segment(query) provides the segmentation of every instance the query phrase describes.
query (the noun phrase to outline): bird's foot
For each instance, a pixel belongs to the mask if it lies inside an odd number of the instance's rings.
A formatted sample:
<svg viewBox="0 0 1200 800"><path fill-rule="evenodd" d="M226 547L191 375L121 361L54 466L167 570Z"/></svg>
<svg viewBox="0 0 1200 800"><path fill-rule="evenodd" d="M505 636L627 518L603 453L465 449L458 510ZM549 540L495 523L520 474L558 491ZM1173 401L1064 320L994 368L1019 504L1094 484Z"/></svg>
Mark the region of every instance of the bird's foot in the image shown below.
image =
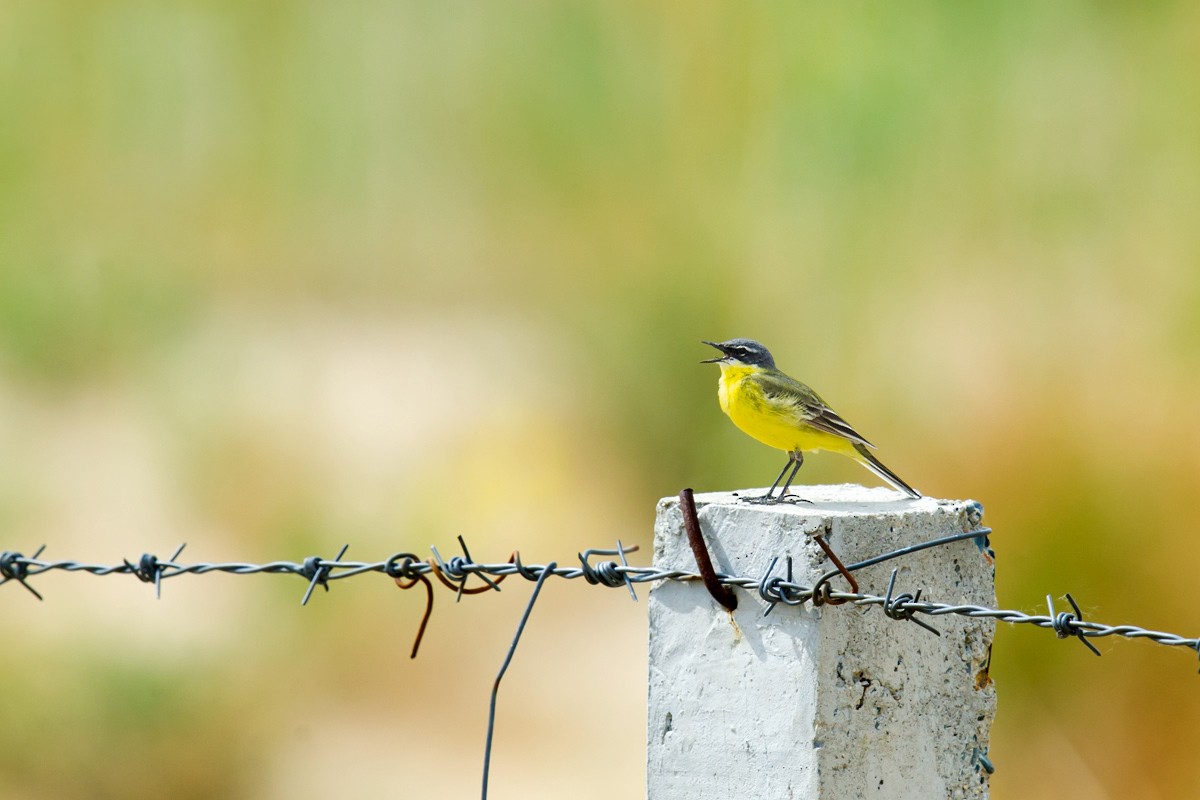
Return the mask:
<svg viewBox="0 0 1200 800"><path fill-rule="evenodd" d="M806 503L811 505L814 503L809 500L790 493L785 493L776 498L774 502L779 503L791 504Z"/></svg>
<svg viewBox="0 0 1200 800"><path fill-rule="evenodd" d="M811 501L792 494L787 494L776 496L769 494L760 496L743 496L739 497L740 501L745 503L759 505L795 504L800 503L807 503L811 504Z"/></svg>

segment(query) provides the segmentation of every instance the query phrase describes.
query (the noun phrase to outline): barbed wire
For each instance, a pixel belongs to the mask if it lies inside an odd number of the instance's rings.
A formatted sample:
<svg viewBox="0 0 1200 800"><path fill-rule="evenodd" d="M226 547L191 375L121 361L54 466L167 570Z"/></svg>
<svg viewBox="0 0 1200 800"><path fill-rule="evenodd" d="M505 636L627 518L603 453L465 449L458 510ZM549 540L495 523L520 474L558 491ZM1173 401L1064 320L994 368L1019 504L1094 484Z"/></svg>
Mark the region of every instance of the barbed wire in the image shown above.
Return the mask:
<svg viewBox="0 0 1200 800"><path fill-rule="evenodd" d="M635 585L659 581L702 581L713 598L731 612L738 606L732 588L758 595L767 605L763 615L769 614L781 603L788 606L853 604L862 607L879 606L888 619L910 621L939 637L940 631L915 615L981 618L1051 630L1060 638L1075 637L1099 657L1101 653L1088 639L1110 636L1144 639L1166 646L1190 648L1200 655L1200 640L1132 625L1111 625L1083 619L1082 611L1069 592L1065 596L1073 610L1056 612L1052 596L1047 596L1047 616L970 604L951 604L921 599L922 592L895 594L897 570L893 568L885 595L881 596L860 591L853 573L863 568L964 539L975 539L985 549L990 528L979 528L903 547L845 566L823 538L828 530L811 535L835 566L810 586L793 581L791 556L786 557L786 576L774 574L781 558L772 556L759 577L739 576L715 572L702 535L691 490L684 490L680 496L685 525L699 571L631 566L625 556L639 548L617 541L615 549L591 548L577 554L579 566L527 565L515 550L506 563L482 563L474 561L462 536L457 539L463 555L446 559L432 546L433 558L423 559L411 552L401 552L376 562L342 561L350 545L344 545L333 560L314 555L300 561L179 563L184 544L167 560L146 552L135 562L124 560L118 564L95 564L72 560L43 560L44 544L30 558L14 550L0 552L0 586L16 581L39 600L45 599L29 580L52 571L99 576L130 575L155 586L156 597L161 597L162 582L179 576L220 574L245 575L283 574L303 577L308 583L300 604L306 605L318 585L328 591L332 581L383 573L404 590L422 583L426 591L426 606L410 655L415 659L435 603L432 576L462 599L463 595L499 590L504 579L515 574L535 584L491 691L483 765L482 799L487 798L498 690L542 587L549 578L583 579L589 584L626 588L636 603ZM985 752L975 748L973 760L977 769L991 774L995 769ZM832 591L829 580L840 574L852 589L848 592ZM476 578L483 584L468 588L470 578ZM592 563L597 556L610 558Z"/></svg>
<svg viewBox="0 0 1200 800"><path fill-rule="evenodd" d="M412 552L399 552L382 561L342 561L346 548L333 560L313 555L301 561L178 563L183 546L168 560L146 553L135 562L127 560L117 564L97 564L68 559L56 560L40 559L44 547L28 558L17 551L0 552L0 585L16 581L39 599L43 597L28 581L47 572L85 573L97 576L129 575L155 585L158 594L163 581L187 575L229 574L236 575L280 574L300 576L310 582L301 603L307 603L317 585L328 589L331 582L372 574L383 574L395 580L419 580L433 575L459 595L499 589L499 582L513 574L534 582L544 575L565 580L585 579L586 583L614 588L625 586L635 599L634 585L664 580L690 582L704 580L698 572L628 565L625 555L638 549L618 542L614 549L590 548L578 554L579 566L524 564L516 551L506 563L482 563L473 561L460 536L464 555L443 558L434 546L432 559L421 559ZM848 603L859 606L880 606L890 618L914 620L913 614L993 619L1015 625L1026 624L1053 631L1061 638L1077 637L1082 640L1112 636L1148 640L1165 646L1190 648L1200 653L1200 638L1153 630L1130 624L1112 625L1085 619L1072 599L1073 612L1055 612L1050 596L1046 616L969 604L947 604L914 596L831 591L827 579L839 573L832 570L811 586L773 575L780 558L774 557L758 577L715 573L720 585L754 593L768 603L767 614L779 603L791 606ZM923 548L989 535L991 529L983 528L919 544ZM851 571L912 552L910 545L846 567ZM467 589L470 577L479 578L486 585ZM591 563L594 557L620 557L620 562L607 560Z"/></svg>

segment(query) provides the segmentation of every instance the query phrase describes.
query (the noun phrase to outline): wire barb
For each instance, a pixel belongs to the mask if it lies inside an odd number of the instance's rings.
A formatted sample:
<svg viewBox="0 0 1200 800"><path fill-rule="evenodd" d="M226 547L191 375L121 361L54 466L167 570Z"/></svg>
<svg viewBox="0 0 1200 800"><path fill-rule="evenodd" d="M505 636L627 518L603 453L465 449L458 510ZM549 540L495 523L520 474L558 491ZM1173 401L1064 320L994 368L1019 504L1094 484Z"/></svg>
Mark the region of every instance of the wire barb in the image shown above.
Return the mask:
<svg viewBox="0 0 1200 800"><path fill-rule="evenodd" d="M771 577L780 557L773 557L757 587L759 596L769 604L763 614L764 617L770 614L779 602L792 606L801 605L810 597L809 593L797 590L793 585L793 563L792 556L786 556L787 574L786 579L782 577Z"/></svg>
<svg viewBox="0 0 1200 800"><path fill-rule="evenodd" d="M532 581L537 581L542 573L538 569L530 567L524 564L520 557L519 551L514 551L512 560L515 568L515 573L527 580Z"/></svg>
<svg viewBox="0 0 1200 800"><path fill-rule="evenodd" d="M493 589L498 592L500 591L499 583L503 580L503 575L494 581L481 571L467 569L473 562L462 535L456 537L464 555L452 557L448 562L444 561L436 547L431 547L435 560L433 567L434 574L442 584L456 592L456 602L460 602L463 595L478 594ZM473 571L487 585L470 589L466 588L467 579Z"/></svg>
<svg viewBox="0 0 1200 800"><path fill-rule="evenodd" d="M38 558L45 549L46 545L42 544L28 561L20 552L10 551L3 551L0 555L0 577L1 575L0 586L11 580L17 581L40 601L45 600L40 593L27 583L26 579L29 573L30 563Z"/></svg>
<svg viewBox="0 0 1200 800"><path fill-rule="evenodd" d="M907 620L912 622L940 637L941 633L936 628L913 616L916 609L915 605L908 604L919 604L923 589L918 589L915 595L904 593L893 597L893 591L897 576L898 568L893 568L882 607L883 613L890 618L898 621Z"/></svg>
<svg viewBox="0 0 1200 800"><path fill-rule="evenodd" d="M617 555L621 560L621 566L628 568L626 552L634 552L638 550L637 544L627 550L622 543L618 538L616 550L590 548L577 555L581 563L582 577L591 585L602 584L611 588L622 585L626 585L634 603L638 600L636 593L627 573L619 569L617 564L612 561L599 562L594 567L590 565L589 558L595 555Z"/></svg>
<svg viewBox="0 0 1200 800"><path fill-rule="evenodd" d="M130 573L138 577L142 582L155 584L155 593L156 599L161 599L161 581L165 570L173 565L186 546L183 542L167 562L160 562L155 555L147 553L143 554L136 565L125 558L124 563Z"/></svg>
<svg viewBox="0 0 1200 800"><path fill-rule="evenodd" d="M306 606L316 586L320 585L328 592L328 582L333 565L339 562L348 549L349 544L344 544L336 558L331 562L326 561L318 556L313 556L305 559L300 574L310 579L308 586L300 605Z"/></svg>
<svg viewBox="0 0 1200 800"><path fill-rule="evenodd" d="M1097 656L1101 656L1100 652L1092 643L1087 640L1083 631L1076 623L1083 622L1083 614L1071 595L1068 592L1065 596L1075 613L1065 612L1055 614L1052 596L1047 595L1047 600L1051 625L1058 638L1064 639L1074 635Z"/></svg>

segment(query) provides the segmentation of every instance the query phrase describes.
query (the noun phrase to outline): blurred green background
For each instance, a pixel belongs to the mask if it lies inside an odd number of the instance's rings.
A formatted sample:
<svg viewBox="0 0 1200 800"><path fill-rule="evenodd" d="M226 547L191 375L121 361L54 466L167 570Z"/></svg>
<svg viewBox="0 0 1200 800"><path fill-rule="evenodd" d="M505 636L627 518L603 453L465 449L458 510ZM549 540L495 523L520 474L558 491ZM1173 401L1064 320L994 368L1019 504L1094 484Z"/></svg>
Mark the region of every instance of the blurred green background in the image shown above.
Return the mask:
<svg viewBox="0 0 1200 800"><path fill-rule="evenodd" d="M1042 614L1045 594L1074 593L1091 617L1195 635L1200 625L1188 581L1200 548L1189 513L1200 475L1200 7L1189 3L842 4L582 2L73 2L7 0L0 16L0 548L106 563L188 544L184 560L299 560L314 553L372 560L434 544L448 554L461 532L479 559L569 560L582 547L651 542L654 501L689 485L705 491L765 484L779 467L777 454L743 437L720 415L702 338L757 337L878 445L883 460L928 495L981 500L995 532L1000 605ZM442 592L419 660L406 658L423 603L383 579L347 581L300 609L303 581L288 577L178 579L158 601L136 581L55 573L37 579L44 604L12 584L2 590L0 786L21 798L299 798L366 796L463 797L477 792L488 692L528 589L453 603ZM1099 640L1104 659L1043 632L999 627L992 671L999 693L993 798L1190 797L1200 745L1195 655L1139 642ZM494 797L637 797L644 791L645 607L616 592L566 582L547 586L503 689L492 780ZM823 455L806 461L802 481L875 481L851 462Z"/></svg>

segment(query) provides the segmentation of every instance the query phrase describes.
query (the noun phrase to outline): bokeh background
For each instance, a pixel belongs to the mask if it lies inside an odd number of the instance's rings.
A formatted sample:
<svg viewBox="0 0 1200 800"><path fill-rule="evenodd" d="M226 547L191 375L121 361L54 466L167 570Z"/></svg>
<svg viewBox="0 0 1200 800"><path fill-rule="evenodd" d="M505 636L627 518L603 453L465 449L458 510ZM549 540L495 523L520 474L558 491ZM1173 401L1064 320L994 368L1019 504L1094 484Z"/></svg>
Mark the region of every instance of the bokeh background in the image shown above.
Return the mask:
<svg viewBox="0 0 1200 800"><path fill-rule="evenodd" d="M569 561L582 547L651 542L654 501L687 485L706 491L763 485L778 469L777 454L743 437L719 414L704 338L758 337L878 445L884 461L929 495L981 500L995 532L1000 605L1041 614L1046 594L1074 593L1091 617L1195 635L1200 626L1191 580L1200 547L1192 515L1200 467L1200 7L1189 3L838 4L601 2L387 3L6 0L0 21L0 548L105 563L188 545L184 560L300 560L311 554L378 560L400 550L453 552L460 533L481 560ZM420 658L406 658L423 603L381 578L341 582L300 609L303 581L289 576L184 578L166 583L161 601L136 580L53 573L37 579L43 604L12 583L0 590L0 787L12 798L174 798L471 797L478 786L488 691L528 592L526 586L457 604L441 592ZM1103 659L1041 631L999 628L992 671L1000 701L992 748L994 798L1178 798L1194 793L1200 707L1195 655L1140 642L1099 640ZM547 586L503 688L492 779L493 797L639 797L644 790L645 608L620 591L563 582ZM824 455L806 461L805 482L874 481L854 464Z"/></svg>

